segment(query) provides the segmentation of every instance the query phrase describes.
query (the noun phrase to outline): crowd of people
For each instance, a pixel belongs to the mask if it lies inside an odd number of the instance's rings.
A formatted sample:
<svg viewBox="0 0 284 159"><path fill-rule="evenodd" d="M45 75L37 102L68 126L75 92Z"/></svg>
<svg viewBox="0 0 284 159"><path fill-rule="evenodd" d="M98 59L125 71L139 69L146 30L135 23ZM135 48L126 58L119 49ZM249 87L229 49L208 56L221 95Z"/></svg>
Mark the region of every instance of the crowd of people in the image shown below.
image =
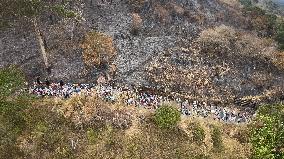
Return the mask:
<svg viewBox="0 0 284 159"><path fill-rule="evenodd" d="M234 123L242 123L250 121L254 113L250 113L247 111L241 111L236 109L232 109L218 106L204 102L195 101L191 101L187 99L183 99L179 97L167 96L163 94L156 94L152 91L147 90L140 87L127 87L110 84L78 84L64 83L62 80L58 83L52 83L47 80L45 82L41 82L38 78L32 87L29 88L29 92L40 97L50 96L54 96L64 98L68 98L74 95L78 95L82 94L90 96L98 96L104 100L108 102L121 102L125 104L130 106L141 107L149 109L156 109L165 103L174 102L180 107L180 111L183 115L188 116L197 116L206 118L209 117L215 120Z"/></svg>

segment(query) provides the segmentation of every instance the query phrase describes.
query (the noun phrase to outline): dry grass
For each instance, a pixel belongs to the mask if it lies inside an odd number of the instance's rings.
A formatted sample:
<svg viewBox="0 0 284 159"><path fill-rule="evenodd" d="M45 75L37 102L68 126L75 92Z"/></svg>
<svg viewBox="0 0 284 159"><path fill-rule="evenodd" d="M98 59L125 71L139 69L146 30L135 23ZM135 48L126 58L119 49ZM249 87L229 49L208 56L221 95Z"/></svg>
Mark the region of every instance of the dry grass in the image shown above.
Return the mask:
<svg viewBox="0 0 284 159"><path fill-rule="evenodd" d="M85 38L81 45L81 47L83 50L83 58L86 65L90 67L95 66L97 66L103 63L105 63L110 64L112 60L116 54L116 51L114 47L112 37L109 36L103 33L102 33L94 31L92 32L90 32L85 35Z"/></svg>
<svg viewBox="0 0 284 159"><path fill-rule="evenodd" d="M141 11L140 10L145 2L145 0L127 0L127 1L129 4L131 8L131 10L137 13Z"/></svg>
<svg viewBox="0 0 284 159"><path fill-rule="evenodd" d="M284 69L284 53L282 52L275 52L273 59L274 64L278 67L282 69Z"/></svg>
<svg viewBox="0 0 284 159"><path fill-rule="evenodd" d="M241 143L236 139L234 138L235 134L239 132L241 128L242 129L245 129L246 125L230 125L221 123L217 121L210 121L206 119L200 118L188 118L181 121L180 127L185 131L186 131L189 136L192 136L191 131L188 131L188 125L195 122L200 124L201 126L205 131L206 137L205 136L204 148L202 151L212 157L209 158L248 158L250 154L250 145L247 143ZM210 133L211 134L214 125L220 128L222 132L222 137L224 146L224 150L220 153L214 152Z"/></svg>
<svg viewBox="0 0 284 159"><path fill-rule="evenodd" d="M210 28L205 30L201 32L200 36L197 40L196 42L203 48L207 50L212 50L209 52L216 53L228 52L230 53L241 54L251 56L255 56L259 55L263 57L267 57L271 58L271 56L275 53L277 49L277 45L276 44L272 39L266 38L260 38L257 36L253 34L247 33L240 30L235 29L235 28L223 25L214 28Z"/></svg>
<svg viewBox="0 0 284 159"><path fill-rule="evenodd" d="M76 158L124 158L177 158L194 158L202 156L206 158L246 158L250 155L249 145L245 143L241 144L234 136L242 126L221 124L217 121L211 121L201 118L183 118L176 128L169 130L161 130L153 123L153 116L154 112L150 110L131 107L120 104L115 104L107 103L95 97L76 96L66 101L60 99L54 100L43 100L40 105L52 110L56 113L62 114L66 119L70 119L75 125L79 122L83 123L83 128L78 131L74 131L73 138L78 138L77 148L71 152ZM222 130L222 136L225 149L221 152L215 152L212 147L211 133L212 131L212 125L217 126ZM199 123L205 131L205 141L201 145L192 141L192 130L188 127L194 122ZM86 129L92 128L97 135L95 143L87 140ZM118 121L123 121L127 119L131 120L129 127L120 127ZM45 157L50 157L53 155L49 153ZM99 116L100 120L93 120L98 118ZM40 155L35 153L35 156ZM27 141L23 139L21 141Z"/></svg>
<svg viewBox="0 0 284 159"><path fill-rule="evenodd" d="M185 11L185 9L181 6L177 4L173 3L171 3L171 5L173 8L174 12L178 14L179 15L183 15Z"/></svg>
<svg viewBox="0 0 284 159"><path fill-rule="evenodd" d="M169 22L170 20L170 12L163 6L159 4L157 4L154 9L154 13L158 18L160 22L165 23Z"/></svg>
<svg viewBox="0 0 284 159"><path fill-rule="evenodd" d="M142 23L143 21L141 17L138 13L132 13L132 26L131 31L133 35L137 35L142 26Z"/></svg>
<svg viewBox="0 0 284 159"><path fill-rule="evenodd" d="M232 7L239 7L240 5L239 0L219 0L222 2Z"/></svg>

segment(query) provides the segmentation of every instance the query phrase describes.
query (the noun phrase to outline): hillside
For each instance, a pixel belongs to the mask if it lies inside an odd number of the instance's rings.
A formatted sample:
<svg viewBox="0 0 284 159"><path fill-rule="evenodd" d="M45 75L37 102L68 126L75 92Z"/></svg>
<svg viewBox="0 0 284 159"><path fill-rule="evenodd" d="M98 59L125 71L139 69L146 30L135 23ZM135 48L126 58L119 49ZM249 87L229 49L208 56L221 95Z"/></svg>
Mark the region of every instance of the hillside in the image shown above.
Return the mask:
<svg viewBox="0 0 284 159"><path fill-rule="evenodd" d="M257 0L120 0L34 1L0 0L0 158L215 158L283 158L283 137L284 63L284 29L283 8L281 1ZM98 85L104 85L108 89L103 96L96 93ZM201 103L201 112L194 112L194 103ZM242 123L236 119L248 115L249 119ZM201 117L203 112L216 117ZM169 106L166 114L158 114ZM163 128L163 124L169 124L171 128ZM224 116L235 118L230 122ZM212 106L218 107L217 114ZM33 85L37 77L37 85ZM185 111L191 111L188 116Z"/></svg>
<svg viewBox="0 0 284 159"><path fill-rule="evenodd" d="M232 99L236 97L253 96L263 96L268 92L276 92L283 87L282 82L282 69L276 65L280 53L276 50L277 45L269 37L269 28L262 23L259 29L251 20L251 15L246 15L241 5L236 1L223 1L219 0L207 1L128 1L122 2L118 1L104 2L91 0L93 1L80 1L69 4L83 17L80 21L61 19L53 15L42 15L39 24L47 53L47 57L49 65L49 70L45 69L45 63L40 51L33 31L21 25L1 32L1 57L0 66L16 65L24 69L27 76L31 81L37 76L45 77L57 81L61 79L72 82L94 82L100 72L106 73L112 79L123 83L153 86L190 95L194 98L202 98L221 101L225 99ZM111 38L115 53L110 59L94 67L86 65L86 61L84 61L82 45L85 36L92 31L100 32ZM218 49L214 47L220 45Z"/></svg>

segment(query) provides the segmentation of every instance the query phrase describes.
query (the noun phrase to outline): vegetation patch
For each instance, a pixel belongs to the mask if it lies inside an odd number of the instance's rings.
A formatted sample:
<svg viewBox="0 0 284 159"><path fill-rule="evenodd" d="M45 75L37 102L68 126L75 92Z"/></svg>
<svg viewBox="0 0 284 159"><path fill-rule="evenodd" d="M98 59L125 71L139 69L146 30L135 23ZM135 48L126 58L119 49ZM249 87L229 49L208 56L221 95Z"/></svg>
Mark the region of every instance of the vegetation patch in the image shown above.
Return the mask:
<svg viewBox="0 0 284 159"><path fill-rule="evenodd" d="M263 105L263 106L259 108L256 120L254 122L251 128L251 135L250 142L252 143L253 149L253 158L270 158L279 159L284 157L284 124L283 126L284 118L284 106L281 104L275 104L271 105Z"/></svg>
<svg viewBox="0 0 284 159"><path fill-rule="evenodd" d="M213 147L216 151L220 151L219 152L223 150L223 142L222 135L221 131L218 127L214 126L212 132L211 137L213 145Z"/></svg>
<svg viewBox="0 0 284 159"><path fill-rule="evenodd" d="M138 13L142 10L141 9L143 6L145 2L145 0L127 0L127 1L129 4L132 10L133 11L137 13Z"/></svg>
<svg viewBox="0 0 284 159"><path fill-rule="evenodd" d="M189 128L192 132L193 137L193 141L198 142L196 143L200 144L204 143L205 136L205 132L204 130L199 123L195 122L195 123L190 124Z"/></svg>
<svg viewBox="0 0 284 159"><path fill-rule="evenodd" d="M180 120L181 120L180 113L177 109L171 106L170 106L164 105L166 106L162 106L156 111L154 119L156 124L161 128L166 129L175 127Z"/></svg>
<svg viewBox="0 0 284 159"><path fill-rule="evenodd" d="M98 134L95 130L94 132L94 129L90 128L88 128L86 133L87 135L87 136L89 143L93 144L97 142L96 141L98 137Z"/></svg>
<svg viewBox="0 0 284 159"><path fill-rule="evenodd" d="M83 49L83 57L85 64L89 67L95 66L99 66L102 64L109 64L113 58L116 54L116 51L113 45L113 41L111 37L103 33L97 32L98 31L93 31L86 34L81 46Z"/></svg>

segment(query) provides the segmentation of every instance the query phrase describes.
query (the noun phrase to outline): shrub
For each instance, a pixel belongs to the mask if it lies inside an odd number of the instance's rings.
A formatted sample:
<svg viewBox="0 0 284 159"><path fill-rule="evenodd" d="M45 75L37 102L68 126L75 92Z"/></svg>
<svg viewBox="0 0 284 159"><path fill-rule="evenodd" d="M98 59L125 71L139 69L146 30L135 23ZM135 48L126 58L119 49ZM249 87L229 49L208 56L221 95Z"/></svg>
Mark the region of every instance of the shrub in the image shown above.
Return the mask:
<svg viewBox="0 0 284 159"><path fill-rule="evenodd" d="M94 31L87 33L87 34L81 46L83 50L83 58L85 63L88 67L99 66L102 64L109 63L116 54L116 51L113 45L113 41L111 37L103 33L102 33Z"/></svg>
<svg viewBox="0 0 284 159"><path fill-rule="evenodd" d="M259 7L250 5L250 6L245 7L244 13L250 18L250 21L252 26L251 27L258 32L258 35L268 37L266 36L271 36L275 35L276 32L275 27L276 29L276 24L277 16L273 14L267 13L266 11Z"/></svg>
<svg viewBox="0 0 284 159"><path fill-rule="evenodd" d="M130 31L133 35L137 36L139 33L139 31L142 25L142 20L141 16L137 13L133 13L132 16L132 24L131 31Z"/></svg>
<svg viewBox="0 0 284 159"><path fill-rule="evenodd" d="M237 39L238 35L235 29L234 28L223 25L220 25L220 26L210 29L205 30L201 32L200 36L197 41L198 42L200 46L201 52L205 53L211 56L220 55L225 55L233 51L230 51L234 48L231 48L232 44L236 44L235 43Z"/></svg>
<svg viewBox="0 0 284 159"><path fill-rule="evenodd" d="M93 129L89 128L87 131L87 136L89 143L94 144L96 141L98 137L97 131L96 133Z"/></svg>
<svg viewBox="0 0 284 159"><path fill-rule="evenodd" d="M132 10L132 11L139 12L143 6L143 5L145 2L145 0L129 0L126 2L128 2Z"/></svg>
<svg viewBox="0 0 284 159"><path fill-rule="evenodd" d="M249 134L249 130L246 128L241 128L243 129L239 129L238 132L234 135L234 139L235 138L241 143L248 143L249 141L249 136L250 138Z"/></svg>
<svg viewBox="0 0 284 159"><path fill-rule="evenodd" d="M181 117L180 118L180 113L176 108L169 106L161 106L156 112L155 114L155 118L154 119L156 124L161 128L165 129L172 128L180 121Z"/></svg>
<svg viewBox="0 0 284 159"><path fill-rule="evenodd" d="M213 145L213 148L217 150L217 151L221 151L223 148L223 144L222 139L221 132L219 128L214 126L213 129L211 136Z"/></svg>
<svg viewBox="0 0 284 159"><path fill-rule="evenodd" d="M284 22L282 21L280 21L277 26L277 30L276 34L275 39L278 43L278 46L280 50L284 50Z"/></svg>
<svg viewBox="0 0 284 159"><path fill-rule="evenodd" d="M283 112L284 106L280 104L276 104L272 105L264 105L259 108L256 119L252 125L251 128L251 135L250 140L252 144L253 148L253 158L272 158L277 159L284 158L284 153L283 149L284 141L284 124L283 126L284 118L284 114Z"/></svg>
<svg viewBox="0 0 284 159"><path fill-rule="evenodd" d="M192 128L193 140L198 143L200 144L204 142L205 137L205 133L204 128L203 130L199 123L193 123L193 124L189 126Z"/></svg>
<svg viewBox="0 0 284 159"><path fill-rule="evenodd" d="M7 67L9 68L0 69L0 96L7 96L11 94L16 90L21 88L24 84L24 80L25 81L23 73L19 70L14 67Z"/></svg>
<svg viewBox="0 0 284 159"><path fill-rule="evenodd" d="M239 1L241 4L242 5L245 7L251 7L252 5L252 4L251 0L239 0Z"/></svg>

